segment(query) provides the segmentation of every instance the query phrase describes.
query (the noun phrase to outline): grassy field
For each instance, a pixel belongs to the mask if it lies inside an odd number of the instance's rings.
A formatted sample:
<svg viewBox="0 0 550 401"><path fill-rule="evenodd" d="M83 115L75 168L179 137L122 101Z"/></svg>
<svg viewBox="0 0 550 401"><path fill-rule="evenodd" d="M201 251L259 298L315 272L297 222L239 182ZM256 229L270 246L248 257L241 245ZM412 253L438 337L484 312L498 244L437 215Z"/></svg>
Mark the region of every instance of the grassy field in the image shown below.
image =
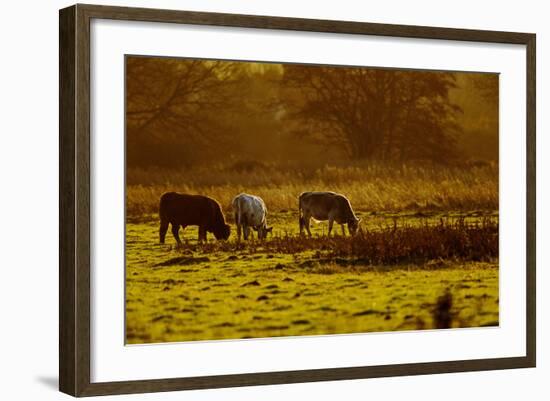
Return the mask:
<svg viewBox="0 0 550 401"><path fill-rule="evenodd" d="M235 243L234 233L228 242L216 242L212 239L206 244L197 244L197 228L191 227L180 233L185 245L178 249L169 233L166 245L158 245L158 218L144 206L140 213L129 213L126 229L126 339L128 344L161 342L364 332L498 325L499 314L498 237L498 213L487 210L385 212L362 209L356 212L362 219L363 234L355 238L326 238L326 223L313 224L314 239L299 238L297 216L294 209L269 212L269 224L274 226L274 235L265 242Z"/></svg>

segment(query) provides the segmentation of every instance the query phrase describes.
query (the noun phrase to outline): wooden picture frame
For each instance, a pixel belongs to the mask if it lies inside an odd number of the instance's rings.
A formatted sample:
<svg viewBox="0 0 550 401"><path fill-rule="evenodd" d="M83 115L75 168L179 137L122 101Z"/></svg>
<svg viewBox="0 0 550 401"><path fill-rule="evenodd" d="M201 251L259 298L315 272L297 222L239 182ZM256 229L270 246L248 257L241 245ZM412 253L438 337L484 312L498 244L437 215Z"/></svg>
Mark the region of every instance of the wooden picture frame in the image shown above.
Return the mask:
<svg viewBox="0 0 550 401"><path fill-rule="evenodd" d="M75 396L86 396L213 388L367 378L534 367L536 359L536 341L535 194L535 124L536 116L535 95L536 38L535 34L337 21L163 10L87 5L80 4L60 10L59 20L60 34L60 144L60 198L59 209L60 213L59 362L59 391ZM91 345L90 322L90 116L90 20L101 19L173 23L216 26L348 34L515 44L526 46L527 100L526 138L527 150L527 201L526 318L526 356L513 357L358 367L352 367L207 376L92 383L90 379Z"/></svg>

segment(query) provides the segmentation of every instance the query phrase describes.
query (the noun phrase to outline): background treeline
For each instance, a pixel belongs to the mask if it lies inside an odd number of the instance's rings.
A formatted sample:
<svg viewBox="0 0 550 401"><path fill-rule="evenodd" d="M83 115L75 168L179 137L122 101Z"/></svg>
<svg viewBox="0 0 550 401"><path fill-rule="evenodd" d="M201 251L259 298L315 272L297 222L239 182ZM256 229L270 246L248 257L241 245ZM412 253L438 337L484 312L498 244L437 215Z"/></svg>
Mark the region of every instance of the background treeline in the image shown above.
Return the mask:
<svg viewBox="0 0 550 401"><path fill-rule="evenodd" d="M321 166L348 161L391 164L447 165L494 164L498 159L498 74L488 74L381 69L358 67L346 67L213 61L144 57L128 57L126 68L127 163L129 169L177 168L225 163L234 168L254 168L254 164L287 163Z"/></svg>

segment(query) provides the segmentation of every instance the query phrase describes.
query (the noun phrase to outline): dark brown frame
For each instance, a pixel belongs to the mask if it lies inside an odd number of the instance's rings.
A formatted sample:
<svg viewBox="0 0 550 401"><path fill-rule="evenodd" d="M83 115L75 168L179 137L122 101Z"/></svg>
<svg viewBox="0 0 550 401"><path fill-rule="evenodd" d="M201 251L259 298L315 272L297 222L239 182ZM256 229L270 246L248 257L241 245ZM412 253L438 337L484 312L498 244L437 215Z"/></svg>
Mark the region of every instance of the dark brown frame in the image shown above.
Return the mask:
<svg viewBox="0 0 550 401"><path fill-rule="evenodd" d="M535 224L536 208L535 167L536 75L536 34L380 24L353 22L165 10L87 5L78 4L61 10L59 15L60 99L59 111L60 137L60 212L59 360L59 390L74 396L84 396L165 391L353 379L532 367L536 366L536 305ZM92 18L251 28L258 28L333 33L517 44L526 46L527 87L527 244L526 356L518 357L358 367L289 371L132 381L90 383L90 102L90 22Z"/></svg>

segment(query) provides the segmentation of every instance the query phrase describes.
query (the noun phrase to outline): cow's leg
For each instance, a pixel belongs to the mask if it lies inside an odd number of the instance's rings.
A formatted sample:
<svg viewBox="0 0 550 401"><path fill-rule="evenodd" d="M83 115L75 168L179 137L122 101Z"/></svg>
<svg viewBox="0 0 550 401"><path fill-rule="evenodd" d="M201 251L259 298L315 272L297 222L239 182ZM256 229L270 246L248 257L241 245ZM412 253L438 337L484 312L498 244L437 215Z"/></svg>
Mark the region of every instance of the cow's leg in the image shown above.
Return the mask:
<svg viewBox="0 0 550 401"><path fill-rule="evenodd" d="M244 234L244 239L247 240L248 240L250 231L249 226L245 224L243 228Z"/></svg>
<svg viewBox="0 0 550 401"><path fill-rule="evenodd" d="M346 236L344 224L341 224L342 236Z"/></svg>
<svg viewBox="0 0 550 401"><path fill-rule="evenodd" d="M199 242L206 241L207 239L207 232L205 227L201 226L199 226L198 236L198 240Z"/></svg>
<svg viewBox="0 0 550 401"><path fill-rule="evenodd" d="M332 217L329 217L328 224L328 236L330 237L333 226L334 220Z"/></svg>
<svg viewBox="0 0 550 401"><path fill-rule="evenodd" d="M168 229L169 225L169 221L163 220L161 219L159 231L160 243L163 244L165 243L165 239L166 233Z"/></svg>
<svg viewBox="0 0 550 401"><path fill-rule="evenodd" d="M304 217L304 224L307 232L310 238L312 235L310 229L310 221L311 217L309 214L305 214Z"/></svg>
<svg viewBox="0 0 550 401"><path fill-rule="evenodd" d="M240 223L239 218L237 213L235 213L235 220L237 232L237 238L239 242L241 239L241 230L242 228Z"/></svg>
<svg viewBox="0 0 550 401"><path fill-rule="evenodd" d="M181 245L182 243L179 236L179 230L180 226L181 225L172 223L172 233L177 242L178 245Z"/></svg>

